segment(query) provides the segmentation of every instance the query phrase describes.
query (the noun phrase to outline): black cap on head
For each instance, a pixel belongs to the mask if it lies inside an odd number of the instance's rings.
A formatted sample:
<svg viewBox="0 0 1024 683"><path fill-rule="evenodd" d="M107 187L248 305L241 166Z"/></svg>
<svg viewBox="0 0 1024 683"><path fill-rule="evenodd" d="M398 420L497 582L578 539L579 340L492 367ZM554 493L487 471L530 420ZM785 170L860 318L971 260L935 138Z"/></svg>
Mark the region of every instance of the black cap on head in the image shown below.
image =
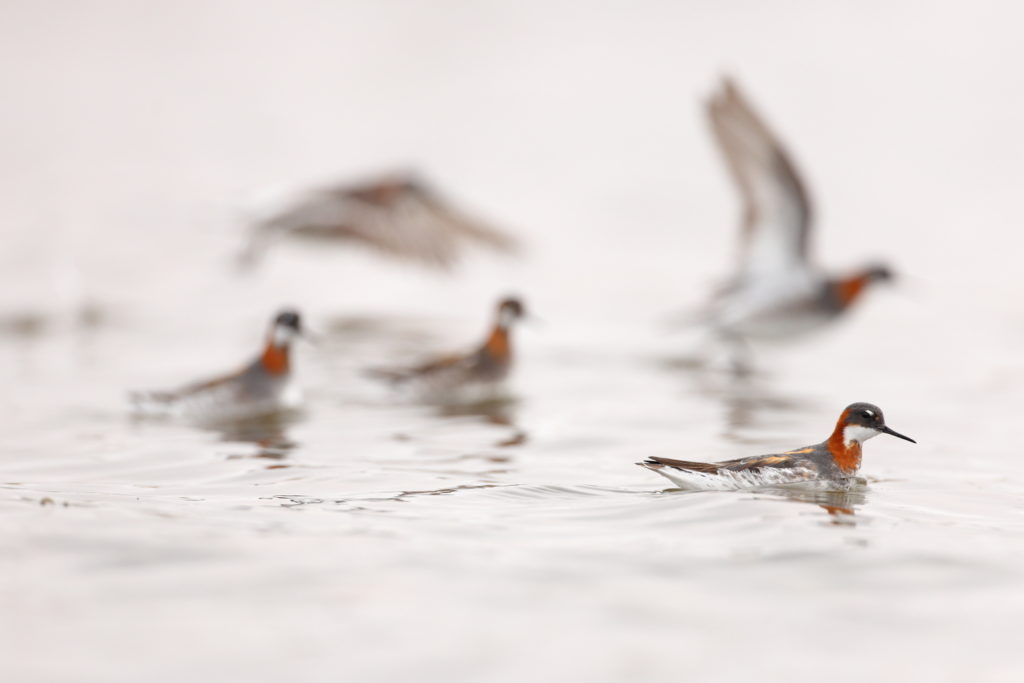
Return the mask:
<svg viewBox="0 0 1024 683"><path fill-rule="evenodd" d="M868 427L884 426L884 416L880 408L873 404L865 402L857 402L849 405L844 411L846 425L856 425Z"/></svg>
<svg viewBox="0 0 1024 683"><path fill-rule="evenodd" d="M291 328L297 332L301 332L301 319L299 313L293 309L283 309L275 316L274 324Z"/></svg>
<svg viewBox="0 0 1024 683"><path fill-rule="evenodd" d="M526 314L525 307L521 300L517 297L506 297L499 302L498 308L500 313L506 313L506 312L516 318L521 318Z"/></svg>
<svg viewBox="0 0 1024 683"><path fill-rule="evenodd" d="M871 266L867 269L867 273L871 281L875 281L886 282L894 279L895 275L891 269L885 264L876 264Z"/></svg>
<svg viewBox="0 0 1024 683"><path fill-rule="evenodd" d="M873 404L865 402L856 402L848 406L844 411L844 425L862 427L897 437L916 444L914 440L889 428L885 423L884 416L880 408Z"/></svg>

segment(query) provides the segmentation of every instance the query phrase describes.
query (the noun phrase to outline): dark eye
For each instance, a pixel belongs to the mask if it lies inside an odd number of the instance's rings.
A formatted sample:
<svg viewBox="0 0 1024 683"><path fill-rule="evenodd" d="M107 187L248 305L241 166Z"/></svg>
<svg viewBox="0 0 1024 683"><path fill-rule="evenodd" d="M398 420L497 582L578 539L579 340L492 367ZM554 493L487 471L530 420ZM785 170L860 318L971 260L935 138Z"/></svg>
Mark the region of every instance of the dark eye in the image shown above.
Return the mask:
<svg viewBox="0 0 1024 683"><path fill-rule="evenodd" d="M876 415L872 412L874 411L866 410L861 411L861 416L868 419L873 419Z"/></svg>

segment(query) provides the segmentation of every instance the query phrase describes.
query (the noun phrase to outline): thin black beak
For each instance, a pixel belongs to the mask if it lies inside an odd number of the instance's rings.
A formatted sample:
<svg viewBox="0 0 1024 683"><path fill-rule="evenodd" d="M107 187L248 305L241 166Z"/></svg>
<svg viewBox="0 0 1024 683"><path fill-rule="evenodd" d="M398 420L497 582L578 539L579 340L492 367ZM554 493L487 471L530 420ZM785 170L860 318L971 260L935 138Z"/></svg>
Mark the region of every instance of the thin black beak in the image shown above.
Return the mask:
<svg viewBox="0 0 1024 683"><path fill-rule="evenodd" d="M897 432L893 430L887 426L884 426L881 430L882 433L888 434L896 437L916 444L917 442L911 438Z"/></svg>
<svg viewBox="0 0 1024 683"><path fill-rule="evenodd" d="M325 335L321 330L313 329L304 326L298 331L297 338L298 340L312 347L316 347L320 346L324 343Z"/></svg>

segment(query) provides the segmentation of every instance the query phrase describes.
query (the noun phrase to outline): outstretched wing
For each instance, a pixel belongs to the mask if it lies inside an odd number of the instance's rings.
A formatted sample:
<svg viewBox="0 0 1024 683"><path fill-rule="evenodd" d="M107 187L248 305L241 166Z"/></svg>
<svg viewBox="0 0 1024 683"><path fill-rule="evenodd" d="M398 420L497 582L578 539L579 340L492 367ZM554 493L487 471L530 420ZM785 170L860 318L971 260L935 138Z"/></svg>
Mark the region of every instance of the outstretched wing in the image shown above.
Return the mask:
<svg viewBox="0 0 1024 683"><path fill-rule="evenodd" d="M295 235L331 240L349 240L363 244L390 256L408 259L443 269L451 268L466 243L473 242L501 251L513 251L517 245L510 236L467 216L411 177L402 175L355 185L332 186L312 191L280 212L256 224L246 256L251 261L261 252L270 238L279 235Z"/></svg>
<svg viewBox="0 0 1024 683"><path fill-rule="evenodd" d="M720 90L709 99L707 110L713 133L743 202L742 243L740 276L768 274L806 266L809 234L812 217L811 204L806 189L782 144L757 115L732 81L725 79Z"/></svg>

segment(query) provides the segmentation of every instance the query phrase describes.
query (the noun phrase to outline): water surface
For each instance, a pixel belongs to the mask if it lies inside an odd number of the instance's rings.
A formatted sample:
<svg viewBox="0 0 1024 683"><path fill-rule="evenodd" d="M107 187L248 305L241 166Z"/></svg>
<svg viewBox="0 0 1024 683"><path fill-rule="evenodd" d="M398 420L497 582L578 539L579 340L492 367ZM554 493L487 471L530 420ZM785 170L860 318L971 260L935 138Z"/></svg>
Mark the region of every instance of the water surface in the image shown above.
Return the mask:
<svg viewBox="0 0 1024 683"><path fill-rule="evenodd" d="M454 3L345 5L208 3L137 10L106 3L53 16L29 3L6 7L3 80L14 96L2 113L3 268L8 285L0 295L0 539L0 648L4 680L580 680L835 679L1018 680L1024 596L1024 479L1019 444L1024 313L1019 294L1021 102L1014 89L1023 50L1006 12L933 7L925 30L911 5L826 11L814 3L769 11L738 1L718 12L662 6L596 13L565 2L534 10ZM899 288L874 292L847 322L789 349L758 351L761 372L742 379L686 362L696 340L661 324L671 313L696 302L730 261L736 208L696 106L723 67L733 68L793 145L823 207L817 254L838 269L884 255L905 275ZM241 198L250 188L401 164L416 164L467 204L523 235L530 249L520 262L473 257L451 278L383 262L361 252L282 245L254 275L235 271ZM302 308L321 343L297 349L306 407L297 414L214 427L133 419L126 413L126 390L173 385L238 365L254 352L271 312L285 302ZM875 439L865 447L864 488L846 494L773 491L686 493L632 463L652 455L717 460L796 447L824 439L842 407L856 399L879 403L892 426L920 443ZM457 409L402 403L362 375L363 368L465 347L481 336L494 298L518 290L545 322L517 333L520 362L512 402Z"/></svg>

